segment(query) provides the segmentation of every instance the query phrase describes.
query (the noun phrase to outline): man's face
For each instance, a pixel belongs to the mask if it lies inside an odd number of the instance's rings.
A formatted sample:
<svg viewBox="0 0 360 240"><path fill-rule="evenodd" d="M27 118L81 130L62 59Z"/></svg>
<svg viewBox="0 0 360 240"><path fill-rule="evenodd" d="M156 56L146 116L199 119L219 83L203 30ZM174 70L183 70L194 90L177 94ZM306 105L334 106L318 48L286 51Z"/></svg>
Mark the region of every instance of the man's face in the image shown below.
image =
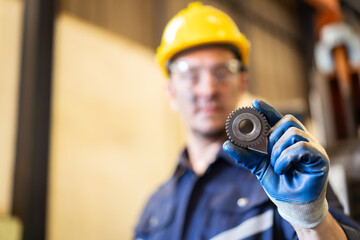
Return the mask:
<svg viewBox="0 0 360 240"><path fill-rule="evenodd" d="M195 50L184 54L180 56L171 64L170 69L171 74L168 89L172 108L180 114L188 131L209 138L217 138L223 136L225 132L224 125L228 115L235 107L243 88L241 85L241 79L239 71L239 61L235 59L234 55L229 49L209 47Z"/></svg>

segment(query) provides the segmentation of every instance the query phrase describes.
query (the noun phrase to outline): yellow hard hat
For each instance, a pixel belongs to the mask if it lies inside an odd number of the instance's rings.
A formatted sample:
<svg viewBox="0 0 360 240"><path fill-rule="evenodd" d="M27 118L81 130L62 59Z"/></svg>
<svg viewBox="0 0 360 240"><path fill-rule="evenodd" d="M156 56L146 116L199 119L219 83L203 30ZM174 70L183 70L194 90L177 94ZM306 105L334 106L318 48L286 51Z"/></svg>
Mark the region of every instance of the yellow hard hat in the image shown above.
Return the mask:
<svg viewBox="0 0 360 240"><path fill-rule="evenodd" d="M229 44L235 46L239 51L243 66L247 67L249 63L249 56L250 44L244 35L239 30L231 18L223 12L211 6L205 6L198 2L194 2L189 4L187 9L183 9L170 20L164 30L160 46L157 48L156 59L167 77L168 76L167 63L176 54L186 49L202 45L211 44Z"/></svg>

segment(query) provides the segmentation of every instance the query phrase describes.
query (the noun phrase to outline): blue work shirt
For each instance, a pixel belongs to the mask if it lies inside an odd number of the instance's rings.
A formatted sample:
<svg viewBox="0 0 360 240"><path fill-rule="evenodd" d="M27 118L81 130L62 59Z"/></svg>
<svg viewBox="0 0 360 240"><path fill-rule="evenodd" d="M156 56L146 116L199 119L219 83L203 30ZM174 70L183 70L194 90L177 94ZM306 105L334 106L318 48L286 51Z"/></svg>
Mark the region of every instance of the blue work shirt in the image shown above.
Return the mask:
<svg viewBox="0 0 360 240"><path fill-rule="evenodd" d="M152 195L145 208L135 229L135 239L147 239L151 240L164 239L178 240L183 239L210 239L217 240L224 239L228 240L237 239L297 239L296 233L293 227L278 214L276 207L267 196L256 177L252 175L250 171L237 164L221 149L217 155L216 159L202 176L198 176L190 168L186 148L179 157L179 163L173 176ZM359 227L350 219L344 215L340 203L329 186L327 196L330 211L341 225L349 239L359 239L360 235Z"/></svg>

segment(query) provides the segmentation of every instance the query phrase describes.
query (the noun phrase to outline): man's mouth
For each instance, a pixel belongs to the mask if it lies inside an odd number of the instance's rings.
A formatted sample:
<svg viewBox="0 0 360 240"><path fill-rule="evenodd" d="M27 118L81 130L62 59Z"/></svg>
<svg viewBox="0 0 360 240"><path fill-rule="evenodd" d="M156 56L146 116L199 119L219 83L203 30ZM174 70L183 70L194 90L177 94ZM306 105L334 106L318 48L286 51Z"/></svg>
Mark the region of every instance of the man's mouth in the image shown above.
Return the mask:
<svg viewBox="0 0 360 240"><path fill-rule="evenodd" d="M198 112L206 115L212 115L217 114L220 110L220 106L219 108L218 104L212 103L208 103L210 104L204 104L203 106L199 106L198 108Z"/></svg>

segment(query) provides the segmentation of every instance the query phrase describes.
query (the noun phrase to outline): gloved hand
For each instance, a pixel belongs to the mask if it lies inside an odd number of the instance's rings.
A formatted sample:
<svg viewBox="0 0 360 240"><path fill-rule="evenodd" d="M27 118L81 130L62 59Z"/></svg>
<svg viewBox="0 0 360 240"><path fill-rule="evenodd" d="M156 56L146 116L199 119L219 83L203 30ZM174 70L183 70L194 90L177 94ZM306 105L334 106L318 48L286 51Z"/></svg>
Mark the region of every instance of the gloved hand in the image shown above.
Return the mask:
<svg viewBox="0 0 360 240"><path fill-rule="evenodd" d="M236 146L229 141L224 143L223 148L237 163L242 165L250 170L259 180L261 184L270 198L277 205L279 214L290 223L299 227L306 228L313 228L320 224L325 218L328 212L328 205L325 197L329 167L329 159L325 151L315 139L309 134L305 128L296 118L291 115L282 116L278 111L263 101L255 100L253 103L253 107L262 112L267 119L271 127L268 137L268 155Z"/></svg>

